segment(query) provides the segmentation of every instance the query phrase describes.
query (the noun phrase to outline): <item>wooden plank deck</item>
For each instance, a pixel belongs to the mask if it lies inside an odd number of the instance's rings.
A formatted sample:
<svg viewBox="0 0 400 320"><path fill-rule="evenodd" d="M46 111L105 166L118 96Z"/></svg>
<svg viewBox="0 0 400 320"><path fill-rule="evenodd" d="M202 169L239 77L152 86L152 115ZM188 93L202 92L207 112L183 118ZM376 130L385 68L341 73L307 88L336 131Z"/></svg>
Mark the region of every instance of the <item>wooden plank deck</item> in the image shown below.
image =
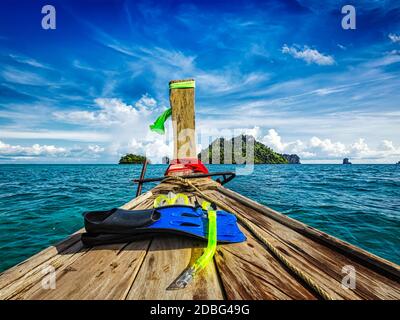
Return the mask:
<svg viewBox="0 0 400 320"><path fill-rule="evenodd" d="M169 291L168 287L188 265L201 255L204 242L173 236L150 237L133 242L85 248L80 240L80 230L56 246L48 248L0 275L0 299L319 299L319 294L281 263L249 229L240 225L247 238L246 242L236 244L218 245L214 261L205 268L186 289ZM309 227L256 203L220 186L211 179L195 179L194 184L210 197L228 206L235 215L246 218L253 228L271 243L294 265L326 291L334 299L400 299L400 268L396 265ZM190 193L191 200L201 200L201 196L194 193L176 181L166 181L122 207L126 209L151 208L155 196L170 191ZM356 273L356 289L346 289L342 287L342 268L347 265L354 266ZM42 288L43 269L51 265L56 271L56 289L46 289Z"/></svg>

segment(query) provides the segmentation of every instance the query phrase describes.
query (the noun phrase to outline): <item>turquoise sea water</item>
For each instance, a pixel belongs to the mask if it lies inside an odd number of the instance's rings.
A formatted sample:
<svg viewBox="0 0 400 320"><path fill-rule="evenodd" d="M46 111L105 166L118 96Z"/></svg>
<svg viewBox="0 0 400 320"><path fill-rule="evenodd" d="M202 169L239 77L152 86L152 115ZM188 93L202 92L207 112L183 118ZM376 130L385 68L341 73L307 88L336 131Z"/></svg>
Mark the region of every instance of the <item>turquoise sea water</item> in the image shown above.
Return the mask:
<svg viewBox="0 0 400 320"><path fill-rule="evenodd" d="M228 184L229 188L272 208L387 259L400 264L400 165L257 165L252 175L239 176ZM139 176L141 166L97 165L0 165L0 271L10 267L64 238L83 226L81 214L87 210L106 209L121 205L135 196L136 188L131 180ZM161 176L166 168L166 165L150 165L147 172L147 177ZM225 165L209 165L209 171L223 171L234 170L235 166ZM144 187L144 191L155 185L149 184Z"/></svg>

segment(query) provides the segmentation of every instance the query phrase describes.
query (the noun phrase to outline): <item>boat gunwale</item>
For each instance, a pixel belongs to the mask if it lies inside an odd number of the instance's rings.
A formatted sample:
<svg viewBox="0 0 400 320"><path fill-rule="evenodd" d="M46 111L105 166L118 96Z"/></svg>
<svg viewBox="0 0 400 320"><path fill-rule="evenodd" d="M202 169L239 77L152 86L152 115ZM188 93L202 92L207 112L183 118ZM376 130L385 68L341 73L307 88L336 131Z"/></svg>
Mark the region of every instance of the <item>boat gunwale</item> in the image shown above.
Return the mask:
<svg viewBox="0 0 400 320"><path fill-rule="evenodd" d="M244 196L228 188L227 188L221 186L217 187L217 191L264 215L289 228L294 231L299 233L348 257L376 272L395 281L400 281L400 266L390 261L376 255L366 250L338 238L330 235L322 231L274 210Z"/></svg>

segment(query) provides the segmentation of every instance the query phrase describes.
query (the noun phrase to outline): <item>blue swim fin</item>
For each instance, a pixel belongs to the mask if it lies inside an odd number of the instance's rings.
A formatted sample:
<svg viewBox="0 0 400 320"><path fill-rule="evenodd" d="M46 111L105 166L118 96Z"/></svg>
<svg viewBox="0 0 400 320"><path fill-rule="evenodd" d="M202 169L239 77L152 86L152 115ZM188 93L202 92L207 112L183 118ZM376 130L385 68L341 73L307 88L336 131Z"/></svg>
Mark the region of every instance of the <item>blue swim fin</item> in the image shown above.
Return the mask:
<svg viewBox="0 0 400 320"><path fill-rule="evenodd" d="M134 210L114 209L107 211L95 211L84 213L85 227L87 232L93 234L113 234L136 235L150 233L168 233L179 234L203 239L207 239L208 233L208 223L207 212L201 208L184 205L174 205L145 210ZM245 236L240 230L237 224L237 219L233 214L223 211L217 211L217 238L218 242L229 243L241 242L246 240Z"/></svg>

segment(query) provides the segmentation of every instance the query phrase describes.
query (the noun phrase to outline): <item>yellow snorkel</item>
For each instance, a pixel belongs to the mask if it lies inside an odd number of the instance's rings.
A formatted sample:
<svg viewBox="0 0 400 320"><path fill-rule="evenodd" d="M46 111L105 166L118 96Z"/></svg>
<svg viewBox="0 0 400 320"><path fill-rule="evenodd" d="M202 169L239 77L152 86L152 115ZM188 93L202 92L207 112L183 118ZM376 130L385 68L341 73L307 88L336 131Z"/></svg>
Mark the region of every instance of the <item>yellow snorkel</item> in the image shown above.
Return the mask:
<svg viewBox="0 0 400 320"><path fill-rule="evenodd" d="M185 288L188 284L194 277L197 273L207 266L210 261L212 260L216 250L217 240L217 225L216 210L208 201L203 201L202 208L207 211L208 219L208 242L207 247L204 251L201 257L198 258L193 265L186 269L184 273L179 277L171 287L177 289L181 288Z"/></svg>
<svg viewBox="0 0 400 320"><path fill-rule="evenodd" d="M213 258L216 250L217 240L217 215L215 205L203 200L202 205L202 209L207 211L208 223L208 241L207 246L202 255L196 260L194 264L185 270L181 275L169 288L172 289L178 289L185 288L198 272L205 268ZM168 205L181 204L189 205L189 198L184 194L179 193L175 195L175 194L171 192L167 195L159 195L154 201L154 206L155 208Z"/></svg>

